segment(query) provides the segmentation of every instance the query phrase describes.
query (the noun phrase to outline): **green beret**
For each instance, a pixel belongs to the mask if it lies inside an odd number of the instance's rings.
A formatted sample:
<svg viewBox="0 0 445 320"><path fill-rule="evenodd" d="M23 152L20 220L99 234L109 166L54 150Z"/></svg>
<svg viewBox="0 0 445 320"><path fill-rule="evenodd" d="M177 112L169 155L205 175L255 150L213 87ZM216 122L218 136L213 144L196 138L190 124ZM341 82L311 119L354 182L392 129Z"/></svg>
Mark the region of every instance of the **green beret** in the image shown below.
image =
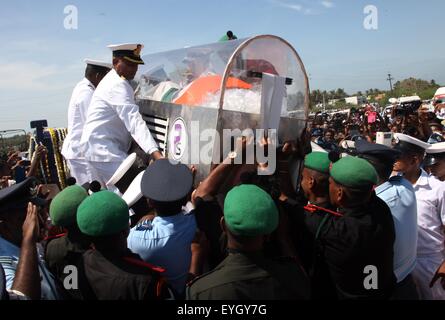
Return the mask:
<svg viewBox="0 0 445 320"><path fill-rule="evenodd" d="M353 188L369 186L376 185L378 182L378 176L373 166L367 161L363 159L351 156L341 158L341 159L333 164L330 172L330 176L338 183L344 186Z"/></svg>
<svg viewBox="0 0 445 320"><path fill-rule="evenodd" d="M80 231L85 234L90 236L97 237L117 234L121 231L129 227L129 208L123 199L113 192L107 191L101 191L93 194L82 202L77 211L77 221Z"/></svg>
<svg viewBox="0 0 445 320"><path fill-rule="evenodd" d="M313 152L308 154L307 154L304 161L304 165L306 168L314 170L322 173L329 174L329 170L331 161L329 160L328 153L322 152Z"/></svg>
<svg viewBox="0 0 445 320"><path fill-rule="evenodd" d="M273 232L278 227L278 210L270 195L260 188L254 185L240 185L232 189L226 196L224 204L224 214L225 222L229 230L235 235L251 237L269 234Z"/></svg>
<svg viewBox="0 0 445 320"><path fill-rule="evenodd" d="M76 224L76 213L79 206L84 199L88 197L88 194L85 189L80 186L76 185L72 185L64 189L59 193L56 196L52 201L50 205L49 211L51 219L53 225L63 227L68 227Z"/></svg>

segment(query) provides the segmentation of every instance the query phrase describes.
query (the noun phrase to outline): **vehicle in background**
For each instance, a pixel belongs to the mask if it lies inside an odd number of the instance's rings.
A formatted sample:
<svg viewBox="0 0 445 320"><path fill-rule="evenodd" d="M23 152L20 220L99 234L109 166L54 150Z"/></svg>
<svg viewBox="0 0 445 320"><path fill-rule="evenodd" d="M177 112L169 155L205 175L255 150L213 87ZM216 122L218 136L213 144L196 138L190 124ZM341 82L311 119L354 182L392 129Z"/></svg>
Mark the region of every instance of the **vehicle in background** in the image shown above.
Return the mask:
<svg viewBox="0 0 445 320"><path fill-rule="evenodd" d="M445 87L440 87L440 89L439 87L434 95L433 100L434 102L440 99L441 100L445 100Z"/></svg>
<svg viewBox="0 0 445 320"><path fill-rule="evenodd" d="M394 105L391 104L384 107L382 112L380 114L383 119L387 118L388 119L391 121L392 119L391 114L392 116L392 110L394 106Z"/></svg>

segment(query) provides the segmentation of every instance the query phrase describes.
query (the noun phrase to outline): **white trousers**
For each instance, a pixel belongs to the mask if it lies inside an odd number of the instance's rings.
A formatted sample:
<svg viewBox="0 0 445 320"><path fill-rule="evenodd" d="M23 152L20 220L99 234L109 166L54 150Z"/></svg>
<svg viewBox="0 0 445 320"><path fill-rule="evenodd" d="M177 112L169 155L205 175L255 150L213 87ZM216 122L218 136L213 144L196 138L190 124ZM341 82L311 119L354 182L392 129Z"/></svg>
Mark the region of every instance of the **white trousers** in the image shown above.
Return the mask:
<svg viewBox="0 0 445 320"><path fill-rule="evenodd" d="M107 186L106 184L117 170L122 162L101 162L87 161L90 173L91 173L91 181L95 180L99 182L103 187L113 192L119 192L117 188L113 186Z"/></svg>
<svg viewBox="0 0 445 320"><path fill-rule="evenodd" d="M66 159L66 161L70 171L70 175L75 178L78 185L82 185L88 182L92 182L91 177L89 166L86 160L76 159Z"/></svg>
<svg viewBox="0 0 445 320"><path fill-rule="evenodd" d="M414 281L418 289L420 300L445 300L445 290L442 288L440 279L436 281L435 285L431 289L429 286L430 282L432 279L437 269L442 263L444 259L444 255L438 254L440 255L426 256L417 256L417 262L416 267L412 274Z"/></svg>

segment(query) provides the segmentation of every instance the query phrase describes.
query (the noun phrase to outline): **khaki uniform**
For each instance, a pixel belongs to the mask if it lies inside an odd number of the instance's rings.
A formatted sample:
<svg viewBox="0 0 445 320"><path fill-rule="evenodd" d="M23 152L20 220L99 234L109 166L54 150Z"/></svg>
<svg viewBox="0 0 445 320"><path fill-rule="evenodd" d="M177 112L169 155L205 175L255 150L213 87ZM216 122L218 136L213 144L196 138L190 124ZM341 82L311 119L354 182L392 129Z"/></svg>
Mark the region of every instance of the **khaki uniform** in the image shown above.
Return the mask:
<svg viewBox="0 0 445 320"><path fill-rule="evenodd" d="M129 249L125 256L117 257L106 257L97 250L89 250L82 256L82 263L79 264L79 287L85 300L143 300L166 299L173 298L171 292L168 288L164 279L160 273L160 269L150 265L141 260L138 255L133 254Z"/></svg>
<svg viewBox="0 0 445 320"><path fill-rule="evenodd" d="M284 258L272 260L266 259L260 254L249 254L232 251L224 261L212 271L194 280L187 289L187 299L192 300L274 300L309 299L310 295L310 291L309 280L301 267L292 258Z"/></svg>

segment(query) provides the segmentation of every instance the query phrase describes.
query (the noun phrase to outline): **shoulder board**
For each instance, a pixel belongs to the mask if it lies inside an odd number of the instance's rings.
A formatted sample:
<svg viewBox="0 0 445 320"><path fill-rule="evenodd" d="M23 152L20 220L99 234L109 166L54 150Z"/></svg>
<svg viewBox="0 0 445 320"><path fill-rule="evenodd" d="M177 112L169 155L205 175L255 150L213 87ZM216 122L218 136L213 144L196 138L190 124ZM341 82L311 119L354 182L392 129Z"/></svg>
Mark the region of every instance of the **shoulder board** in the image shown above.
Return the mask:
<svg viewBox="0 0 445 320"><path fill-rule="evenodd" d="M132 258L128 257L124 257L123 259L128 263L141 267L150 269L151 270L160 273L164 273L166 270L164 268L157 266L155 266L147 262Z"/></svg>
<svg viewBox="0 0 445 320"><path fill-rule="evenodd" d="M10 256L0 256L0 263L3 267L4 268L8 266L13 266L15 261L16 263L17 261L14 257Z"/></svg>
<svg viewBox="0 0 445 320"><path fill-rule="evenodd" d="M47 236L46 239L45 237L43 241L49 241L60 238L67 235L67 233L60 233L62 234L58 234L53 236Z"/></svg>
<svg viewBox="0 0 445 320"><path fill-rule="evenodd" d="M388 181L401 181L403 178L403 176L398 175L390 177Z"/></svg>

